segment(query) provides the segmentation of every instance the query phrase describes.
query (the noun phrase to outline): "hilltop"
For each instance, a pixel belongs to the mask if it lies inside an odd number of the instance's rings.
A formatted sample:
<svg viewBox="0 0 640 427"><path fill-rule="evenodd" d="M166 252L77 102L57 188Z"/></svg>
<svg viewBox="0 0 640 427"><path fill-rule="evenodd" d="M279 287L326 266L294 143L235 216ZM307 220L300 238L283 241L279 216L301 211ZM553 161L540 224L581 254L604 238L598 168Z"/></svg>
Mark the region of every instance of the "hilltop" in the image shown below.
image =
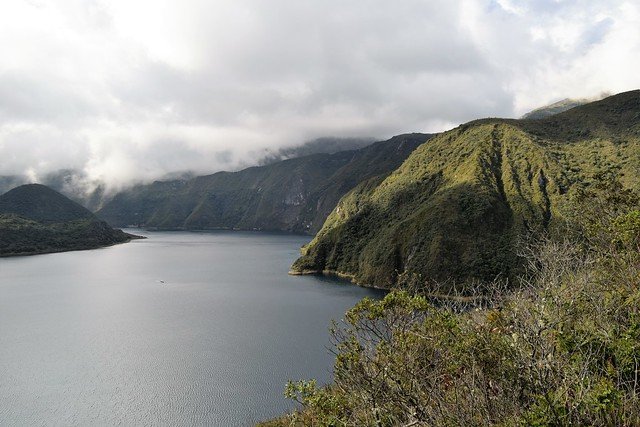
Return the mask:
<svg viewBox="0 0 640 427"><path fill-rule="evenodd" d="M133 237L119 230L114 230L103 221L99 220L88 210L57 192L43 185L37 184L28 184L17 187L0 196L0 256L21 255L96 248L129 241Z"/></svg>
<svg viewBox="0 0 640 427"><path fill-rule="evenodd" d="M409 274L426 282L434 280L467 282L513 276L519 269L516 244L528 235L555 232L566 224L568 206L577 190L590 186L593 176L605 174L616 176L624 186L637 189L640 176L640 91L632 91L591 103L540 120L486 119L474 121L439 135L415 150L401 166L387 177L373 178L359 185L340 200L317 235L292 267L292 274L331 272L349 277L357 283L389 288Z"/></svg>

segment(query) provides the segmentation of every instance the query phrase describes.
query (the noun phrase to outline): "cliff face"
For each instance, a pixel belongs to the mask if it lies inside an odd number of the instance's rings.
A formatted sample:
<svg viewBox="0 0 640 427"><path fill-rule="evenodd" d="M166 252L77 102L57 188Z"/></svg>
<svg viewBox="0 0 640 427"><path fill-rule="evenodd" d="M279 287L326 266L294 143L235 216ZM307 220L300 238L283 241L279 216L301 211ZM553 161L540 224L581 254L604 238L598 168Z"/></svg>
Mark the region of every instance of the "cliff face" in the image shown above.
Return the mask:
<svg viewBox="0 0 640 427"><path fill-rule="evenodd" d="M361 149L330 154L318 154L276 162L265 166L253 167L237 172L222 172L188 180L160 182L136 187L118 194L96 214L116 227L133 224L162 229L213 229L217 228L273 230L312 233L317 231L340 198L359 183L374 176L386 175L396 168L420 145L429 139L430 135L416 134L398 136Z"/></svg>
<svg viewBox="0 0 640 427"><path fill-rule="evenodd" d="M292 268L293 273L332 271L352 277L356 282L383 287L393 287L401 273L409 273L426 279L467 281L474 279L492 279L499 275L510 276L519 267L514 248L518 239L528 234L546 230L552 231L563 224L568 201L578 187L589 185L594 175L601 173L615 174L625 186L638 188L640 174L640 90L607 98L542 120L509 120L489 119L472 122L440 135L418 149L395 171L384 179L374 179L360 185L341 199L314 240L307 246Z"/></svg>

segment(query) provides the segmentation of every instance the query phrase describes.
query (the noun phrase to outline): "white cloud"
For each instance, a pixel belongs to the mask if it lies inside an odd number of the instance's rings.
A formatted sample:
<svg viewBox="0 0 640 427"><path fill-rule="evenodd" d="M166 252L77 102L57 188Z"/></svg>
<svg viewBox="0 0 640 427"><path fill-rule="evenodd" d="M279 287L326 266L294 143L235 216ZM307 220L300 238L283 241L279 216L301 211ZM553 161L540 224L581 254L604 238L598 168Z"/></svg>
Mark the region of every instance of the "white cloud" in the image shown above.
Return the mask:
<svg viewBox="0 0 640 427"><path fill-rule="evenodd" d="M201 172L236 168L252 162L261 151L325 135L387 137L402 132L435 131L482 116L518 116L528 110L565 97L591 97L604 91L613 93L640 87L637 71L640 60L640 8L631 1L487 0L390 1L292 0L67 0L35 1L7 0L0 3L0 153L0 175L28 171L39 175L59 167L83 168L88 176L120 186L137 179L148 180L172 171L190 169Z"/></svg>

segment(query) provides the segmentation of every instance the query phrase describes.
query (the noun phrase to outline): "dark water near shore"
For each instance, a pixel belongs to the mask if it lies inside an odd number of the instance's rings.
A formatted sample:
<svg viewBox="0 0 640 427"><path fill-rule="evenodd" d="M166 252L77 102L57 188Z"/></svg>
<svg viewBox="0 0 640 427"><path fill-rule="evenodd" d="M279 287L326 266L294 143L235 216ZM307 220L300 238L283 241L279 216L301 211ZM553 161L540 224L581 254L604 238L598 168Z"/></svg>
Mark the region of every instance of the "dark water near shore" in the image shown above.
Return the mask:
<svg viewBox="0 0 640 427"><path fill-rule="evenodd" d="M195 233L169 232L148 234L150 238L99 250L0 259L0 425L248 425L280 414L294 406L282 396L286 380L314 377L325 383L330 380L333 359L327 350L329 319L340 319L346 309L365 296L378 296L382 293L322 278L287 276L287 270L308 237L254 233L228 232Z"/></svg>

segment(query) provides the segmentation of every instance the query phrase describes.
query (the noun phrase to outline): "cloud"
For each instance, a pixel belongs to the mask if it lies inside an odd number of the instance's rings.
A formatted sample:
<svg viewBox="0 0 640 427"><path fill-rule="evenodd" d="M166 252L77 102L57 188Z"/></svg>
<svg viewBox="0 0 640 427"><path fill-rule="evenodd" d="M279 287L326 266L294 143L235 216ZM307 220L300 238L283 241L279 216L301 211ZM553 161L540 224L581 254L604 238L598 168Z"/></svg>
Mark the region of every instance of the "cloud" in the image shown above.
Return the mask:
<svg viewBox="0 0 640 427"><path fill-rule="evenodd" d="M441 130L483 116L517 116L533 108L567 97L590 97L606 91L613 93L640 87L637 71L640 60L640 8L631 1L493 0L438 0L434 1L340 0L215 0L73 0L33 1L7 0L0 5L0 148L0 175L28 171L40 175L59 168L78 168L89 177L119 187L136 180L150 180L170 172L189 169L202 173L237 168L257 161L261 153L324 136L385 138L403 132Z"/></svg>

